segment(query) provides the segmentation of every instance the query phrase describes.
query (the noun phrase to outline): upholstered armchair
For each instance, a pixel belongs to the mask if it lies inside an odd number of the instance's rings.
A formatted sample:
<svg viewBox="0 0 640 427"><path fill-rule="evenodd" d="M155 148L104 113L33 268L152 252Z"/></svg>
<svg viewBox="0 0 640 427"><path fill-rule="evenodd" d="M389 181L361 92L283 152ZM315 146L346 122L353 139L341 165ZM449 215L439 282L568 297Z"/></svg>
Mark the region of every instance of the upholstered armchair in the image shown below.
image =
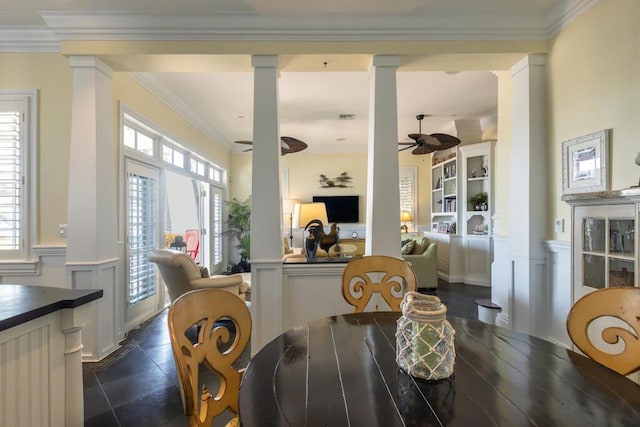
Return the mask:
<svg viewBox="0 0 640 427"><path fill-rule="evenodd" d="M437 289L438 284L437 269L437 244L424 237L411 237L411 241L405 243L402 247L401 256L405 261L410 262L416 274L418 281L418 288Z"/></svg>
<svg viewBox="0 0 640 427"><path fill-rule="evenodd" d="M216 288L225 290L239 296L243 301L245 298L245 294L249 289L248 285L243 282L242 274L222 275L215 275L210 277L205 268L200 268L190 256L184 252L168 249L159 249L151 251L147 259L156 264L161 276L167 287L171 303L181 295L192 290L206 288Z"/></svg>

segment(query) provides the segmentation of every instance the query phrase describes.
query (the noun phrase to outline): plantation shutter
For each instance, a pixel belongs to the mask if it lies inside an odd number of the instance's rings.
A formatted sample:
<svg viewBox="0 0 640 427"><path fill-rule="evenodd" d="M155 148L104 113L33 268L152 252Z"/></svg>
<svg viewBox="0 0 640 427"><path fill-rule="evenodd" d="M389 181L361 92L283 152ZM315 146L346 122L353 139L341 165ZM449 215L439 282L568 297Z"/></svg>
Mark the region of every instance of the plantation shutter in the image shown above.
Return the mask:
<svg viewBox="0 0 640 427"><path fill-rule="evenodd" d="M22 207L24 202L23 185L22 154L25 135L25 129L23 121L25 106L23 101L3 100L0 103L0 251L19 251L23 240L21 225L23 212Z"/></svg>

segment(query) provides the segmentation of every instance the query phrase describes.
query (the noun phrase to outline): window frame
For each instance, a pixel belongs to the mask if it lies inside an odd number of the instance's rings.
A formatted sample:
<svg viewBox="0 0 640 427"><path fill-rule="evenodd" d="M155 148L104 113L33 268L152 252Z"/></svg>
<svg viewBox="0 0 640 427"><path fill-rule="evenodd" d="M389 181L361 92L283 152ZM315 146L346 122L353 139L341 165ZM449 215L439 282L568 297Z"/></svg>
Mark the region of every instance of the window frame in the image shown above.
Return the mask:
<svg viewBox="0 0 640 427"><path fill-rule="evenodd" d="M0 101L23 101L25 105L23 113L24 134L23 143L20 148L20 161L23 196L20 202L21 213L20 220L21 243L19 249L15 251L0 251L0 275L39 275L37 258L34 252L35 244L38 240L38 202L37 198L38 190L38 147L37 142L39 137L38 130L39 92L35 90L9 90L0 90Z"/></svg>

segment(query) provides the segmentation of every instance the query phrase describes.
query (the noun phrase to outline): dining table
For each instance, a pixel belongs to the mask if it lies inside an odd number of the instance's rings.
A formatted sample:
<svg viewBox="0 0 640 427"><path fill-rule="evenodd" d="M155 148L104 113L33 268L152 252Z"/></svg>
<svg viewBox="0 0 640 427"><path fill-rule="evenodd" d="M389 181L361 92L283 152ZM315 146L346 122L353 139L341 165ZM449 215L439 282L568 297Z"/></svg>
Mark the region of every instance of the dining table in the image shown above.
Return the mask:
<svg viewBox="0 0 640 427"><path fill-rule="evenodd" d="M300 325L281 334L258 351L250 360L241 383L239 395L239 420L243 427L308 426L473 426L640 426L640 385L584 356L567 348L533 336L471 319L447 316L454 330L455 364L451 377L436 381L410 376L396 362L396 331L399 312L367 312L332 316Z"/></svg>

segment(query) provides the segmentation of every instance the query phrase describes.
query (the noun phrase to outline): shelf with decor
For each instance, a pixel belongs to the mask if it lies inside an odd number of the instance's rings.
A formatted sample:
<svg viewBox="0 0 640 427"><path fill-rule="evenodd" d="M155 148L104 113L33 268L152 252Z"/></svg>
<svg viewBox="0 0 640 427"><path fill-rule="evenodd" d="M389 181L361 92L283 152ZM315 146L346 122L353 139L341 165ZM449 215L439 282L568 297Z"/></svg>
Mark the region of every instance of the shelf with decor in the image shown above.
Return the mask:
<svg viewBox="0 0 640 427"><path fill-rule="evenodd" d="M491 216L493 201L492 165L493 141L488 141L460 147L460 155L464 166L462 172L462 179L464 183L461 196L464 201L462 216L462 233L466 235L492 235Z"/></svg>
<svg viewBox="0 0 640 427"><path fill-rule="evenodd" d="M456 233L458 213L459 208L458 201L458 173L457 150L455 147L450 149L435 152L432 157L432 165L431 172L432 184L431 209L432 231L436 232L454 234Z"/></svg>

